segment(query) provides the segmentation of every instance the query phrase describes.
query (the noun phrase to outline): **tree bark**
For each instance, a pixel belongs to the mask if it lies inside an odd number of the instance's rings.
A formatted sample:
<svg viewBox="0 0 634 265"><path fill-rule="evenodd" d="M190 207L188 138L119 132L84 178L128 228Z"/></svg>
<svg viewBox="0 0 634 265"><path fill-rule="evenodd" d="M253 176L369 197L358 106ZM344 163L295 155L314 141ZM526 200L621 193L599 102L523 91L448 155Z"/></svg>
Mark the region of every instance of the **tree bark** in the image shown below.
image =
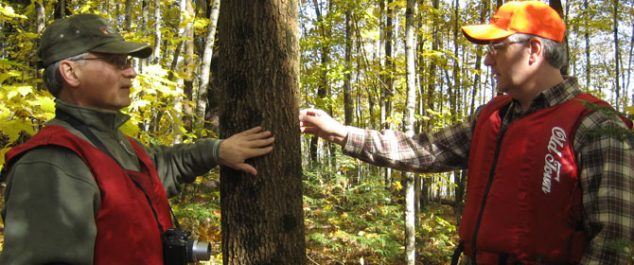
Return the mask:
<svg viewBox="0 0 634 265"><path fill-rule="evenodd" d="M403 123L405 132L410 137L414 135L414 123L415 119L417 86L415 81L416 77L415 51L416 43L414 15L417 9L417 4L416 0L407 0L406 15L405 42L406 64L407 72L406 76L407 90L407 98ZM415 186L415 174L410 172L403 172L405 199L405 243L406 265L414 265L416 261L416 209Z"/></svg>
<svg viewBox="0 0 634 265"><path fill-rule="evenodd" d="M151 57L151 62L154 63L158 63L161 57L161 51L162 33L161 35L162 19L160 5L160 0L154 0L154 21L155 39L152 56Z"/></svg>
<svg viewBox="0 0 634 265"><path fill-rule="evenodd" d="M313 4L314 4L317 22L317 26L319 29L321 43L320 44L320 49L321 55L320 60L322 68L320 71L320 81L317 90L317 97L322 100L329 96L330 92L328 84L328 67L330 63L330 48L325 41L330 35L330 28L326 26L321 10L321 7L318 0L313 0ZM315 136L311 138L310 145L310 158L312 163L314 164L318 162L318 146L319 138ZM331 106L319 106L325 108L328 113L332 115ZM328 4L329 8L331 5L329 2Z"/></svg>
<svg viewBox="0 0 634 265"><path fill-rule="evenodd" d="M254 126L260 125L274 133L276 140L273 153L247 161L258 169L258 176L253 176L224 167L221 170L221 225L224 264L306 264L302 199L302 177L298 112L299 56L297 14L296 2L283 0L262 1L240 0L229 0L221 2L218 29L223 34L218 43L218 72L214 79L221 91L220 134L224 138Z"/></svg>
<svg viewBox="0 0 634 265"><path fill-rule="evenodd" d="M393 79L394 65L392 55L392 48L394 32L393 18L394 14L393 7L391 7L392 0L387 0L385 16L385 27L384 31L385 35L385 62L382 77L383 87L381 97L381 129L390 129L391 127L388 118L391 114L392 104L392 97L394 93L394 83ZM392 182L392 170L389 168L384 168L384 178L386 187L390 187Z"/></svg>
<svg viewBox="0 0 634 265"><path fill-rule="evenodd" d="M126 0L125 3L125 12L124 27L126 31L130 31L132 22L132 1L130 0Z"/></svg>
<svg viewBox="0 0 634 265"><path fill-rule="evenodd" d="M620 110L620 99L621 89L620 78L621 70L620 72L621 63L620 48L618 36L618 26L619 22L618 18L619 14L619 0L613 0L613 27L614 47L615 53L614 51L615 67L615 103L614 107L618 110Z"/></svg>
<svg viewBox="0 0 634 265"><path fill-rule="evenodd" d="M584 24L585 30L584 29L585 50L586 67L585 65L586 90L591 88L591 72L590 49L590 33L589 22L591 18L590 17L589 5L588 0L584 0L584 4L583 2L585 16L584 17Z"/></svg>
<svg viewBox="0 0 634 265"><path fill-rule="evenodd" d="M215 42L215 38L218 20L220 0L211 0L210 4L209 23L201 62L199 71L200 75L200 82L194 94L194 100L196 100L196 116L203 120L206 114L208 93L210 86L211 62L213 54L213 49Z"/></svg>
<svg viewBox="0 0 634 265"><path fill-rule="evenodd" d="M351 91L352 90L351 85L352 57L352 22L351 20L352 12L348 6L345 15L345 62L344 85L344 123L347 125L352 125L353 119L353 105Z"/></svg>
<svg viewBox="0 0 634 265"><path fill-rule="evenodd" d="M194 57L194 36L193 19L188 22L185 28L184 36L186 36L186 40L184 40L184 55L183 66L182 68L184 73L183 78L183 89L188 101L191 102L194 100L194 70L196 67ZM183 104L183 118L182 118L185 128L192 132L193 127L193 123L195 119L194 114L195 112L192 108L192 104ZM180 0L185 2L185 12L182 14L187 14L191 17L195 17L195 12L193 6L192 0Z"/></svg>

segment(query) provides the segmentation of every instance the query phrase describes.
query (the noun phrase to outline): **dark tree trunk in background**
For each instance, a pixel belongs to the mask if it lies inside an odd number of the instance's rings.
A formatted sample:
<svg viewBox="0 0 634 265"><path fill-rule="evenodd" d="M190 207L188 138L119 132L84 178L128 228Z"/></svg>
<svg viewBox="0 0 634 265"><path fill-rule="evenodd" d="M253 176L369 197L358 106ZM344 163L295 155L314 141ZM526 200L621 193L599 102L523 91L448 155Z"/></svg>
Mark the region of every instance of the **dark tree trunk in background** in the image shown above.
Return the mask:
<svg viewBox="0 0 634 265"><path fill-rule="evenodd" d="M251 127L260 125L274 133L276 140L273 153L247 161L258 169L258 175L254 176L226 168L221 168L221 195L223 260L225 264L247 265L252 264L305 264L305 245L302 200L302 177L298 115L299 110L297 100L298 94L299 52L297 26L297 3L293 1L277 0L270 1L230 0L221 2L218 28L221 33L218 44L218 71L215 80L221 93L220 130L222 139Z"/></svg>

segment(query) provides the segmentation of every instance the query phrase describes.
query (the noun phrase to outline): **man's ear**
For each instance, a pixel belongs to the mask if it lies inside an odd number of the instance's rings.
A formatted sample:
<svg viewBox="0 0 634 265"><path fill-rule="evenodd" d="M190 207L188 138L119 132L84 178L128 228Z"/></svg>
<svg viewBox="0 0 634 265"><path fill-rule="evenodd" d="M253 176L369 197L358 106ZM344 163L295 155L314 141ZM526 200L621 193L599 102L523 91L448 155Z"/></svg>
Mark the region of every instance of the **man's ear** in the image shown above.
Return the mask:
<svg viewBox="0 0 634 265"><path fill-rule="evenodd" d="M532 64L537 62L543 57L544 49L542 41L536 38L530 38L528 42L530 55L529 62Z"/></svg>
<svg viewBox="0 0 634 265"><path fill-rule="evenodd" d="M64 81L64 82L73 87L78 86L80 83L78 76L78 72L77 72L79 69L76 64L71 61L67 60L62 60L59 65L59 71L61 76Z"/></svg>

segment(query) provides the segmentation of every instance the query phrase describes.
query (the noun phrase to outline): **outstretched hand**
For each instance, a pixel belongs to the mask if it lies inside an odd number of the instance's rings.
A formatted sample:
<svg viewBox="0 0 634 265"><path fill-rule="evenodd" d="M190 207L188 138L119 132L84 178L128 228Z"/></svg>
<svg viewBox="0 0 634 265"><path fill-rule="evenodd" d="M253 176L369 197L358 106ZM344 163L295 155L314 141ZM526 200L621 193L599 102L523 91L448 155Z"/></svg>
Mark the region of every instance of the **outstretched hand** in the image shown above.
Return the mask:
<svg viewBox="0 0 634 265"><path fill-rule="evenodd" d="M219 149L219 160L220 164L234 169L243 171L253 175L257 175L257 169L244 161L247 159L264 155L270 153L273 149L274 138L271 133L258 126L242 132L235 134L221 142Z"/></svg>
<svg viewBox="0 0 634 265"><path fill-rule="evenodd" d="M345 143L347 135L347 127L335 120L325 112L319 109L305 109L300 111L299 119L300 121L300 129L302 133L307 133L315 135L328 141L342 145Z"/></svg>

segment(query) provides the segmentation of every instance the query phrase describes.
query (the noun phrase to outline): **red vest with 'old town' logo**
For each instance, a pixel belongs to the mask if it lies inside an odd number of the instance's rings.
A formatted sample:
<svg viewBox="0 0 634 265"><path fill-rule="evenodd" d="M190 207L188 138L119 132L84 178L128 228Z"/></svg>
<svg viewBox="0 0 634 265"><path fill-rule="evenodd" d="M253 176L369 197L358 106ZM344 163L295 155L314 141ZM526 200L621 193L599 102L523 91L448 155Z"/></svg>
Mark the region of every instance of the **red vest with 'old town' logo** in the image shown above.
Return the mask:
<svg viewBox="0 0 634 265"><path fill-rule="evenodd" d="M578 178L578 170L572 146L574 133L580 119L590 111L580 101L586 101L602 105L608 104L587 94L582 94L573 99L558 105L534 112L512 122L505 131L501 132L502 118L501 111L512 99L506 95L496 98L483 109L476 123L471 144L468 168L469 172L466 203L459 232L466 254L472 257L475 249L478 264L498 264L498 258L504 255L525 264L575 264L581 259L587 240L582 228L582 193Z"/></svg>
<svg viewBox="0 0 634 265"><path fill-rule="evenodd" d="M78 155L90 169L99 187L101 194L101 203L95 217L97 228L97 233L95 245L94 264L138 264L163 265L163 254L161 235L157 221L161 223L163 229L172 228L172 223L167 196L152 160L134 140L129 139L144 171L140 172L125 170L111 157L97 148L87 141L74 135L64 128L60 126L51 125L44 128L36 135L25 143L10 150L7 154L7 165L10 166L14 159L30 150L41 146L54 145L69 149ZM142 187L152 204L151 208L146 196L135 183L132 178ZM156 211L157 217L155 218L152 208Z"/></svg>

